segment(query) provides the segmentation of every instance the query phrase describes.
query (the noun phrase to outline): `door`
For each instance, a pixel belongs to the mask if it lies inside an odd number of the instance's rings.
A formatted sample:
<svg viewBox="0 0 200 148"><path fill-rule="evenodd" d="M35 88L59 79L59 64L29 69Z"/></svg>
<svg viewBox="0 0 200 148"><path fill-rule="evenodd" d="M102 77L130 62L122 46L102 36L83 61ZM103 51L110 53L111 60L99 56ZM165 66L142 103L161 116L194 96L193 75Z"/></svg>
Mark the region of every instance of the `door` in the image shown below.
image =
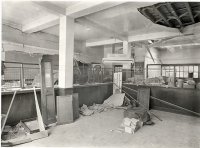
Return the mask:
<svg viewBox="0 0 200 148"><path fill-rule="evenodd" d="M48 125L56 122L56 118L55 103L54 87L53 82L55 81L53 81L52 56L50 56L44 55L41 60L40 62L41 80L41 110L44 123L44 124Z"/></svg>
<svg viewBox="0 0 200 148"><path fill-rule="evenodd" d="M121 93L122 85L122 65L116 65L115 67L114 65L114 70L113 81L114 85L113 83L113 94L117 92L115 91L119 90Z"/></svg>

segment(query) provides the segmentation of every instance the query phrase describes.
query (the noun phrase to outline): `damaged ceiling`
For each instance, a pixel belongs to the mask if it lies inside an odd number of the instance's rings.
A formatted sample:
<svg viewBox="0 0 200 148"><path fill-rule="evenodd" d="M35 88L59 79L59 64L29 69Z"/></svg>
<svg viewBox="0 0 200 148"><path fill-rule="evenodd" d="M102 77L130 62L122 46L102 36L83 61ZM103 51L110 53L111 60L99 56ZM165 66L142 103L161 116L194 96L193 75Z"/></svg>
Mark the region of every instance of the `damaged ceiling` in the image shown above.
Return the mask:
<svg viewBox="0 0 200 148"><path fill-rule="evenodd" d="M182 29L183 28L186 26L194 24L200 22L200 3L198 2L166 2L164 3L158 3L150 6L142 7L138 9L140 12L142 14L147 18L153 22L153 23L169 27L174 28Z"/></svg>

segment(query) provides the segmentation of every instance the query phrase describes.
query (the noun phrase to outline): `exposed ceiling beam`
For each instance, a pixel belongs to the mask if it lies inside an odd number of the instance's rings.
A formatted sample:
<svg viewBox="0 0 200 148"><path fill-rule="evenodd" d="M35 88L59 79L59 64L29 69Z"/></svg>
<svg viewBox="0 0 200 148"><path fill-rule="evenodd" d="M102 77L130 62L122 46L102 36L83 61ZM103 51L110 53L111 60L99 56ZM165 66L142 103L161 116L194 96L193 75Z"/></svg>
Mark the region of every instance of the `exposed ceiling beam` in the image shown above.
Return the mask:
<svg viewBox="0 0 200 148"><path fill-rule="evenodd" d="M66 15L66 9L60 7L56 5L51 3L52 2L44 1L34 1L32 2L42 7L43 8L45 8L48 12L59 15Z"/></svg>
<svg viewBox="0 0 200 148"><path fill-rule="evenodd" d="M200 15L200 11L196 10L198 11L193 11L197 14L194 15L194 18L198 17Z"/></svg>
<svg viewBox="0 0 200 148"><path fill-rule="evenodd" d="M141 11L145 16L146 17L149 19L153 22L155 21L152 16L152 14L147 12L148 9L142 9Z"/></svg>
<svg viewBox="0 0 200 148"><path fill-rule="evenodd" d="M195 23L194 18L192 13L191 8L188 2L185 2L185 5L189 13L191 19L193 23Z"/></svg>
<svg viewBox="0 0 200 148"><path fill-rule="evenodd" d="M196 42L194 43L187 43L173 44L167 44L165 45L161 44L163 45L158 45L158 44L152 47L166 47L164 48L171 47L176 47L189 46L200 46L200 43Z"/></svg>
<svg viewBox="0 0 200 148"><path fill-rule="evenodd" d="M167 6L170 11L174 16L174 17L177 21L179 24L181 29L183 26L183 25L180 19L179 18L179 17L173 7L169 1L167 4Z"/></svg>
<svg viewBox="0 0 200 148"><path fill-rule="evenodd" d="M40 32L31 34L24 33L19 30L12 27L6 25L2 25L2 41L18 43L19 44L21 44L33 46L44 48L55 50L58 50L58 44L59 40L57 36L52 35L45 33Z"/></svg>
<svg viewBox="0 0 200 148"><path fill-rule="evenodd" d="M147 50L151 57L151 58L155 64L155 61L149 47L147 45L145 46Z"/></svg>
<svg viewBox="0 0 200 148"><path fill-rule="evenodd" d="M2 19L2 25L11 26L9 27L15 28L19 30L22 30L22 25L18 24L15 23L9 20Z"/></svg>
<svg viewBox="0 0 200 148"><path fill-rule="evenodd" d="M105 33L106 34L111 35L111 36L120 40L126 40L127 42L128 38L124 36L119 34L118 32L112 30L112 29L105 27L107 26L100 25L100 24L89 19L85 17L81 17L83 18L76 19L76 22L82 25L94 28Z"/></svg>
<svg viewBox="0 0 200 148"><path fill-rule="evenodd" d="M91 1L87 2L87 1L85 2L80 2L71 6L67 8L66 9L66 15L70 16L74 18L77 18L88 15L92 13L93 13L106 9L119 5L126 2L120 1L122 2L114 2L98 1Z"/></svg>
<svg viewBox="0 0 200 148"><path fill-rule="evenodd" d="M54 14L54 16L50 15L51 16L46 16L39 18L38 19L33 21L29 23L26 23L26 25L23 25L22 30L23 32L27 33L31 33L39 31L56 25L59 23L59 15L64 15L66 14L66 10L63 8L57 6L49 2L45 1L35 1L32 3L37 5L40 6L46 10L50 13Z"/></svg>
<svg viewBox="0 0 200 148"><path fill-rule="evenodd" d="M132 36L128 36L128 42L132 42L143 41L147 40L160 39L164 38L173 37L180 36L181 34L178 30L174 29L173 29L174 31L173 32L169 32L165 31L159 32L149 33L137 35ZM122 41L121 40L109 39L105 39L105 40L86 42L86 47L99 46L103 45L107 45L117 43L122 43Z"/></svg>
<svg viewBox="0 0 200 148"><path fill-rule="evenodd" d="M27 25L23 25L22 30L23 32L28 33L33 33L38 31L43 30L45 29L56 25L59 24L59 17L55 16L48 16L39 18L38 19L26 24Z"/></svg>
<svg viewBox="0 0 200 148"><path fill-rule="evenodd" d="M54 17L50 16L52 17L45 16L27 24L22 27L22 31L27 33L31 33L39 31L56 25L59 23L59 15L67 15L71 17L77 18L80 17L93 13L116 6L125 2L104 2L100 1L96 2L80 2L69 7L65 9L62 8L57 6L56 5L46 1L34 1L33 3L38 5L44 8L49 12L55 15Z"/></svg>
<svg viewBox="0 0 200 148"><path fill-rule="evenodd" d="M86 47L92 47L97 46L108 45L116 43L122 43L122 41L121 40L111 39L104 39L106 40L102 40L98 41L100 40L96 41L88 42L87 40L86 45Z"/></svg>
<svg viewBox="0 0 200 148"><path fill-rule="evenodd" d="M199 35L183 35L181 36L170 38L166 40L164 39L165 40L161 40L150 45L148 46L151 47L174 47L183 46L196 45L200 45L200 42Z"/></svg>
<svg viewBox="0 0 200 148"><path fill-rule="evenodd" d="M159 39L171 37L180 36L180 32L179 31L174 29L174 32L160 31L162 32L156 32L143 34L131 36L128 37L128 41L130 42L143 41L148 40Z"/></svg>
<svg viewBox="0 0 200 148"><path fill-rule="evenodd" d="M17 51L29 53L42 54L48 54L53 55L58 54L58 50L46 48L36 46L23 44L19 43L12 42L2 41L2 46L5 52L6 51Z"/></svg>
<svg viewBox="0 0 200 148"><path fill-rule="evenodd" d="M172 27L172 26L168 20L166 18L160 11L156 6L153 6L153 8L156 12L162 19L163 21L164 19L164 21L168 26Z"/></svg>

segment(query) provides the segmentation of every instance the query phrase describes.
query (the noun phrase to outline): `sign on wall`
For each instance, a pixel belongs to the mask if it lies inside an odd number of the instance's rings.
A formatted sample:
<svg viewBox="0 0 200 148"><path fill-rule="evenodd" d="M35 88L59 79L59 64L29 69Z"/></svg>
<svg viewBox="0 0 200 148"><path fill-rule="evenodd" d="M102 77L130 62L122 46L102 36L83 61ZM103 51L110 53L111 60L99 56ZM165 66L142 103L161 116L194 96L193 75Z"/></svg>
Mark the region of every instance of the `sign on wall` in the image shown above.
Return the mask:
<svg viewBox="0 0 200 148"><path fill-rule="evenodd" d="M144 62L135 62L135 75L144 75Z"/></svg>

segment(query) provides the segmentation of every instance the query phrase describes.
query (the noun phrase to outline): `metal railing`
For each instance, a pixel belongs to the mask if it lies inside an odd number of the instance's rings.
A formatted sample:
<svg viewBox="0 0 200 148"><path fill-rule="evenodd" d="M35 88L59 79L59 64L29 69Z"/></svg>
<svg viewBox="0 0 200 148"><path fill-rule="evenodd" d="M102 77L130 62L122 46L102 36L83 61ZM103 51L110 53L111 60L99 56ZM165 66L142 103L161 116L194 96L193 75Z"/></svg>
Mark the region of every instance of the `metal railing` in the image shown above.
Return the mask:
<svg viewBox="0 0 200 148"><path fill-rule="evenodd" d="M21 88L32 86L33 81L36 75L38 75L40 71L39 66L38 64L27 63L11 62L3 62L4 66L2 80L2 88L22 87Z"/></svg>
<svg viewBox="0 0 200 148"><path fill-rule="evenodd" d="M112 82L113 80L113 69L107 68L102 68L98 69L94 68L74 68L74 84L80 84L97 83L101 83Z"/></svg>
<svg viewBox="0 0 200 148"><path fill-rule="evenodd" d="M3 74L1 78L2 83L2 87L3 89L10 88L24 88L36 86L40 87L40 69L39 64L24 63L12 62L4 62ZM77 67L74 67L74 84L79 84L81 85L95 83L102 83L113 82L113 69L111 68L102 68L98 69L92 68L85 68L79 67L77 70ZM55 85L59 83L58 80L58 65L54 65L53 67L53 71L54 83Z"/></svg>

